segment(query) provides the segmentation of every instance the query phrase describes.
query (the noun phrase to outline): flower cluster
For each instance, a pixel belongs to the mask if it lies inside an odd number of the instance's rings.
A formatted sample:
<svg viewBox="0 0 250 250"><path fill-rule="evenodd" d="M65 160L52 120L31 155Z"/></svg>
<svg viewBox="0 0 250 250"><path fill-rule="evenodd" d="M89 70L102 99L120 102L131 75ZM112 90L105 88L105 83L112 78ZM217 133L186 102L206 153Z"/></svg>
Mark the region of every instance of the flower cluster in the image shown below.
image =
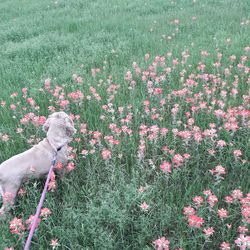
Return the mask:
<svg viewBox="0 0 250 250"><path fill-rule="evenodd" d="M242 56L226 55L218 50L213 52L202 50L192 65L190 61L191 55L188 49L183 50L180 56L171 51L155 57L146 52L142 63L133 62L131 69L127 70L121 82L116 81L103 67L93 68L85 75L80 73L74 74L68 83L61 84L49 78L45 79L43 87L39 89L39 93L47 103L47 110L45 111L41 101L31 88L25 87L10 94L8 99L0 101L0 110L5 113L9 113L15 127L13 132L3 128L0 133L0 142L4 149L13 143L16 136L23 144L35 144L43 138L42 127L48 114L60 110L66 111L74 122L78 131L67 150L69 161L65 167L66 173L80 171L82 164L93 165L96 172L100 171L100 175L122 171L124 175L138 173L141 182L146 180L168 193L171 185L181 185L184 181L187 195L192 194L192 203L183 208L184 218L192 234L200 234L206 243L211 242L214 237L226 229L234 230L233 237L222 237L216 247L227 249L234 247L249 248L250 200L250 194L244 195L241 188L235 189L240 183L234 184L235 179L248 174L246 165L250 162L247 157L247 137L250 126L249 99L250 70L248 60L249 46L245 46ZM149 199L146 194L137 204L138 212L150 221L154 216L154 211L158 209L154 199ZM14 218L10 225L11 232L21 237L24 231L30 229L33 219L31 214L23 225L23 219ZM169 234L174 230L164 230L158 235L162 237L152 243L156 249L168 249L176 244ZM58 185L53 171L47 190L55 192ZM176 18L170 21L175 30L175 35L180 32L181 20ZM44 208L40 214L42 224L51 214L50 209ZM211 188L198 195L188 185L196 185L204 189ZM5 193L3 203L14 204L11 194ZM57 162L54 168L56 172L64 169L63 163ZM50 245L54 248L59 245L58 240L53 238ZM26 192L23 187L18 193L22 197ZM174 38L172 34L163 38L169 41ZM140 186L139 192L144 193L146 187ZM231 43L231 39L227 39L227 44ZM165 185L158 185L162 180ZM198 17L192 17L193 22ZM229 186L233 191L229 193Z"/></svg>
<svg viewBox="0 0 250 250"><path fill-rule="evenodd" d="M227 205L228 209L222 207L218 207L217 204L219 200L209 189L203 192L204 196L197 196L193 198L193 207L189 205L183 208L183 214L187 217L189 228L201 228L201 226L206 226L209 220L209 225L214 224L214 227L204 227L203 231L204 237L208 238L214 234L217 221L215 214L217 214L218 218L223 222L222 227L227 227L227 229L231 229L233 225L225 222L230 215L229 210L233 211L238 208L239 204L241 206L240 210L241 214L241 225L237 227L235 231L239 233L239 237L235 241L231 243L225 241L220 244L220 249L224 250L231 249L230 247L234 244L242 249L250 249L250 236L245 235L249 231L247 227L250 223L250 194L246 194L244 198L242 191L239 189L234 189L230 195L225 196L224 201ZM205 222L204 218L197 216L197 212L207 217L207 222ZM221 228L216 229L221 231ZM205 214L204 211L208 211ZM211 220L212 217L214 221Z"/></svg>
<svg viewBox="0 0 250 250"><path fill-rule="evenodd" d="M30 217L25 221L26 227L25 226L23 223L23 222L22 218L18 218L16 217L11 220L9 224L9 228L11 233L14 234L18 235L18 236L20 239L25 231L25 230L29 230L31 229L34 218L34 215L30 215ZM47 208L42 208L40 215L40 217L44 220L46 220L47 219L50 214L51 216L51 211ZM36 229L41 221L41 220L39 217L36 223Z"/></svg>

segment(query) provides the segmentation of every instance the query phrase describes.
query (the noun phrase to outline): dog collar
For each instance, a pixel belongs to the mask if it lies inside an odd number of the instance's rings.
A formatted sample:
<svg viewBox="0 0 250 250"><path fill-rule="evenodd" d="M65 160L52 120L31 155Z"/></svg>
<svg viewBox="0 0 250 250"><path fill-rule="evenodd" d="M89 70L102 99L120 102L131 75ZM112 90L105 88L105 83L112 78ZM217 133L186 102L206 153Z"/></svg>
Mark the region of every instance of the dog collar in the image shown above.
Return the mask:
<svg viewBox="0 0 250 250"><path fill-rule="evenodd" d="M46 138L48 142L52 149L56 152L60 151L64 145L61 146L57 148L54 146L52 144L49 140L50 139Z"/></svg>

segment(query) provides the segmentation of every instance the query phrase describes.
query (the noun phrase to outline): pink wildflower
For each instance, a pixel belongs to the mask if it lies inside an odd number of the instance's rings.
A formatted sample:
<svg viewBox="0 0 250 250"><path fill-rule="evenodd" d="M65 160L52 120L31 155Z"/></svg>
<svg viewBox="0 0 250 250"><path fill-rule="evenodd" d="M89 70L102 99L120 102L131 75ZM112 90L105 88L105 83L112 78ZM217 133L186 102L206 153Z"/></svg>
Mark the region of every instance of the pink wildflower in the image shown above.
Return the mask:
<svg viewBox="0 0 250 250"><path fill-rule="evenodd" d="M69 172L74 170L75 169L75 165L74 162L69 162L67 166L66 165L66 170Z"/></svg>
<svg viewBox="0 0 250 250"><path fill-rule="evenodd" d="M236 200L236 199L240 199L243 195L242 191L239 189L235 189L237 190L233 190L232 195L231 193L232 198Z"/></svg>
<svg viewBox="0 0 250 250"><path fill-rule="evenodd" d="M48 217L51 213L50 209L46 208L42 208L41 211L40 216L46 218L44 219L48 218Z"/></svg>
<svg viewBox="0 0 250 250"><path fill-rule="evenodd" d="M250 249L250 237L248 236L246 236L242 234L240 234L238 238L235 241L236 245L240 247L241 250Z"/></svg>
<svg viewBox="0 0 250 250"><path fill-rule="evenodd" d="M218 215L221 219L229 217L228 216L228 211L226 209L222 208L220 209L218 209Z"/></svg>
<svg viewBox="0 0 250 250"><path fill-rule="evenodd" d="M209 237L213 235L214 231L213 227L210 227L206 229L205 227L203 231L206 237Z"/></svg>
<svg viewBox="0 0 250 250"><path fill-rule="evenodd" d="M195 215L196 212L195 209L190 206L186 207L184 207L183 212L183 214L188 216L191 215Z"/></svg>
<svg viewBox="0 0 250 250"><path fill-rule="evenodd" d="M143 193L145 191L145 187L141 186L140 186L138 190L139 193Z"/></svg>
<svg viewBox="0 0 250 250"><path fill-rule="evenodd" d="M63 169L64 166L63 166L62 162L57 162L54 168L55 169L59 171Z"/></svg>
<svg viewBox="0 0 250 250"><path fill-rule="evenodd" d="M193 227L200 228L203 223L204 223L204 219L195 215L189 215L188 218L188 222L190 227Z"/></svg>
<svg viewBox="0 0 250 250"><path fill-rule="evenodd" d="M242 153L241 150L234 150L233 153L236 158L240 157L241 155L242 157Z"/></svg>
<svg viewBox="0 0 250 250"><path fill-rule="evenodd" d="M190 154L184 153L186 154L183 154L184 159L189 159L191 157Z"/></svg>
<svg viewBox="0 0 250 250"><path fill-rule="evenodd" d="M210 206L210 207L214 207L218 201L218 198L214 195L210 195L208 198L208 202Z"/></svg>
<svg viewBox="0 0 250 250"><path fill-rule="evenodd" d="M184 162L184 158L179 154L175 154L177 155L174 155L173 160L173 162L176 167L180 167Z"/></svg>
<svg viewBox="0 0 250 250"><path fill-rule="evenodd" d="M226 203L232 203L233 202L233 198L230 196L225 196L224 200L225 200Z"/></svg>
<svg viewBox="0 0 250 250"><path fill-rule="evenodd" d="M194 203L199 209L200 205L202 205L203 201L204 203L204 198L201 196L196 196L192 199Z"/></svg>
<svg viewBox="0 0 250 250"><path fill-rule="evenodd" d="M224 168L220 165L219 165L215 167L216 168L209 171L214 175L215 175L219 178L223 178L220 176L226 174L225 168Z"/></svg>
<svg viewBox="0 0 250 250"><path fill-rule="evenodd" d="M170 242L164 237L162 237L154 241L154 244L157 250L169 250L169 246Z"/></svg>
<svg viewBox="0 0 250 250"><path fill-rule="evenodd" d="M51 247L52 245L52 249L54 249L59 246L58 239L52 239L50 245Z"/></svg>
<svg viewBox="0 0 250 250"><path fill-rule="evenodd" d="M30 215L29 219L27 219L25 223L28 225L28 228L26 229L30 230L32 226L34 218L34 216L32 215ZM36 223L36 228L37 228L41 220L39 217Z"/></svg>
<svg viewBox="0 0 250 250"><path fill-rule="evenodd" d="M2 134L4 135L0 135L0 139L3 139L1 140L6 142L9 141L9 135L7 134Z"/></svg>
<svg viewBox="0 0 250 250"><path fill-rule="evenodd" d="M250 223L250 206L248 206L244 207L241 211L242 216L243 215L244 220L248 223Z"/></svg>
<svg viewBox="0 0 250 250"><path fill-rule="evenodd" d="M142 210L147 211L148 211L149 207L149 205L145 202L143 202L140 206Z"/></svg>
<svg viewBox="0 0 250 250"><path fill-rule="evenodd" d="M220 249L223 250L230 250L230 243L226 242L224 242L220 244Z"/></svg>
<svg viewBox="0 0 250 250"><path fill-rule="evenodd" d="M215 170L218 175L226 174L225 168L224 168L220 165L219 165L215 167Z"/></svg>
<svg viewBox="0 0 250 250"><path fill-rule="evenodd" d="M170 163L165 161L164 160L160 166L161 170L165 173L165 172L172 173L172 167Z"/></svg>
<svg viewBox="0 0 250 250"><path fill-rule="evenodd" d="M104 148L101 154L103 159L106 160L112 159L111 158L111 151L107 150L109 149Z"/></svg>
<svg viewBox="0 0 250 250"><path fill-rule="evenodd" d="M51 178L49 183L48 186L48 191L50 191L54 192L56 190L57 186L55 178Z"/></svg>
<svg viewBox="0 0 250 250"><path fill-rule="evenodd" d="M237 230L239 233L244 234L248 232L248 230L246 226L239 226Z"/></svg>
<svg viewBox="0 0 250 250"><path fill-rule="evenodd" d="M66 107L71 103L67 100L61 100L59 104L62 109L66 109Z"/></svg>
<svg viewBox="0 0 250 250"><path fill-rule="evenodd" d="M220 139L217 143L217 146L221 148L225 147L227 145L225 141L221 140Z"/></svg>
<svg viewBox="0 0 250 250"><path fill-rule="evenodd" d="M14 203L14 198L13 194L9 192L5 192L3 196L3 203L6 204L13 205Z"/></svg>
<svg viewBox="0 0 250 250"><path fill-rule="evenodd" d="M22 222L22 219L18 219L16 216L11 222L10 220L9 229L10 227L10 232L13 234L17 234L19 237L20 238L22 233L25 229L25 228Z"/></svg>
<svg viewBox="0 0 250 250"><path fill-rule="evenodd" d="M16 109L16 105L12 104L11 103L10 108L11 110L15 110Z"/></svg>
<svg viewBox="0 0 250 250"><path fill-rule="evenodd" d="M203 191L203 193L205 196L209 196L213 194L212 193L211 190L207 190Z"/></svg>
<svg viewBox="0 0 250 250"><path fill-rule="evenodd" d="M17 196L24 196L26 194L26 190L24 188L20 188L17 194L19 195Z"/></svg>

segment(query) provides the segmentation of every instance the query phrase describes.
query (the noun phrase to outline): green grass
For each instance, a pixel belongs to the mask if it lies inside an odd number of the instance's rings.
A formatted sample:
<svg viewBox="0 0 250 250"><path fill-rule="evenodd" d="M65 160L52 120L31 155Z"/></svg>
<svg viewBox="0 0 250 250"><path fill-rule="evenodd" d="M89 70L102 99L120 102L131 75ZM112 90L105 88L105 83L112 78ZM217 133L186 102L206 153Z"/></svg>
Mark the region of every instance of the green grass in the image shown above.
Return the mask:
<svg viewBox="0 0 250 250"><path fill-rule="evenodd" d="M249 190L249 162L244 164L234 160L231 152L235 149L242 149L244 159L249 159L249 130L244 128L232 135L222 131L217 138L233 144L219 152L216 156L210 156L206 150L214 148L214 144L208 140L200 145L192 144L187 147L170 133L166 140L159 141L157 145L147 144L147 155L145 161L139 162L137 156L139 140L138 130L141 123L168 128L170 132L176 126L172 123L171 109L175 103L181 103L179 119L186 123L185 113L191 106L178 98L167 103L162 121L153 121L147 117L143 117L143 101L149 97L144 83L138 78L135 91L129 91L123 77L127 71L132 69L132 63L136 62L146 71L148 63L144 63L144 54L150 53L150 63L156 55L165 55L168 51L173 53L172 59L165 60L170 68L173 57L181 59L181 53L187 49L190 54L187 65L178 65L168 78L164 87L164 97L173 90L182 88L179 72L184 69L189 73L196 72L201 50L207 50L211 55L205 60L207 73L217 73L212 65L216 60L216 51L222 53L222 66L218 71L231 89L234 73L239 75L239 96L235 99L227 98L226 107L243 105L242 96L248 92L247 76L239 73L237 66L239 59L244 53L244 47L249 46L250 24L241 26L241 20L250 20L250 2L246 0L237 1L231 0L177 0L173 1L165 0L110 0L102 1L70 0L47 1L14 0L0 2L0 82L2 89L0 93L0 101L6 101L6 107L0 107L0 133L8 133L11 139L7 142L0 141L0 162L30 147L26 139L33 135L37 138L45 137L41 129L31 125L27 126L22 136L15 133L16 127L23 127L18 121L25 113L33 112L39 115L48 115L48 105L54 105L58 108L53 97L39 90L43 85L45 79L51 78L53 86L57 84L65 87L65 94L80 89L86 96L90 94L88 86L94 86L103 98L101 102L83 100L81 107L71 103L66 112L81 115L80 121L76 121L76 127L85 122L91 131L100 130L105 136L112 133L108 127L112 120L112 115L106 114L107 120L101 123L99 116L104 113L100 106L108 103L106 89L109 85L107 79L111 75L114 83L120 84L120 88L113 102L116 109L120 106L126 107L131 104L134 117L131 127L133 134L132 138L121 137L121 143L112 150L112 158L107 164L102 160L99 153L105 143L92 155L88 155L85 160L80 153L83 148L89 148L89 135L81 135L78 130L76 137L83 139L79 145L75 141L72 145L77 149L76 169L62 180L58 180L58 189L53 193L48 193L45 204L53 212L47 221L41 223L33 239L31 249L50 249L50 239L59 238L60 249L153 249L153 241L165 235L171 242L171 249L178 246L187 249L219 249L219 244L224 241L234 242L238 235L236 230L227 231L225 224L241 225L240 209L232 209L230 218L224 224L215 217L207 226L217 225L216 232L211 241L206 243L202 234L190 229L182 213L184 207L191 203L192 198L210 188L219 197L219 207L224 207L223 197L238 187L246 194ZM0 250L14 245L15 249L22 249L26 234L20 240L9 232L9 221L15 216L27 219L30 214L34 214L44 182L40 180L26 185L27 194L16 201L15 208L5 221L0 221ZM167 178L159 169L162 160L172 158L161 151L161 147L166 144L177 153L191 153L191 158L183 169L176 171ZM217 165L223 165L227 170L226 179L216 186L208 170L213 168ZM213 115L208 115L204 112L194 115L198 126L204 130L208 128L210 123L216 121ZM22 87L28 87L28 96L34 98L41 109L37 111L27 105L26 100L20 97ZM83 77L83 84L77 85L71 80L74 73ZM232 75L226 79L222 70L232 64ZM91 75L91 68L102 68L101 73L94 79ZM145 201L151 206L148 212L143 212L139 206ZM152 107L159 107L159 98L154 96L151 100ZM16 112L9 110L9 104L20 102ZM138 187L148 185L148 189L142 194L138 193ZM232 55L236 55L237 61L231 64L227 58ZM19 98L9 98L12 92L19 92ZM120 127L119 114L115 112L115 121ZM171 22L175 19L181 20L178 26ZM122 160L117 157L119 153L123 154ZM23 111L20 107L27 107L27 111ZM156 167L149 163L151 158ZM205 208L200 217L206 213ZM230 44L225 41L231 39ZM197 19L191 20L194 15Z"/></svg>
<svg viewBox="0 0 250 250"><path fill-rule="evenodd" d="M185 49L198 54L201 49L208 49L213 50L218 47L225 54L238 54L247 42L249 37L248 26L240 29L240 20L249 18L249 1L198 1L194 4L190 1L142 1L58 1L57 5L54 1L44 1L40 2L23 0L21 1L1 1L1 30L0 34L1 44L0 48L1 56L1 83L3 87L10 88L17 85L26 86L38 86L42 79L49 76L54 77L60 82L65 82L73 72L82 72L80 65L85 65L84 69L89 70L94 66L101 66L104 60L108 60L110 74L118 78L122 76L125 70L129 68L132 62L141 60L145 53L149 53L153 55L163 54L167 51L173 51L178 54ZM170 24L170 21L177 18L181 20L180 31L169 43L163 39L161 35L172 35L175 31L175 26ZM232 39L232 46L226 46L225 41L228 37ZM192 22L192 16L197 16L197 21ZM115 55L111 53L112 49L116 51Z"/></svg>

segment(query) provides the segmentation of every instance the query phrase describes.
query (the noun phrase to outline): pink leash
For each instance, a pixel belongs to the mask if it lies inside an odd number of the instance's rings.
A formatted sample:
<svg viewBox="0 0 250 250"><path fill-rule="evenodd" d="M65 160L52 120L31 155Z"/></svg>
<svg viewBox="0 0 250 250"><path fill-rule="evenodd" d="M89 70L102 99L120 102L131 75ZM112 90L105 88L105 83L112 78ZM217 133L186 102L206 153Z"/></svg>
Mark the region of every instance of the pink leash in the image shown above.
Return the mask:
<svg viewBox="0 0 250 250"><path fill-rule="evenodd" d="M37 208L36 213L33 219L32 225L25 245L24 250L29 250L29 249L34 232L36 228L38 219L41 211L42 205L43 207L43 202L44 202L48 186L50 180L54 165L55 165L56 160L57 152L56 152L52 161L52 164L49 171L44 188L38 205ZM60 147L59 151L61 149Z"/></svg>

